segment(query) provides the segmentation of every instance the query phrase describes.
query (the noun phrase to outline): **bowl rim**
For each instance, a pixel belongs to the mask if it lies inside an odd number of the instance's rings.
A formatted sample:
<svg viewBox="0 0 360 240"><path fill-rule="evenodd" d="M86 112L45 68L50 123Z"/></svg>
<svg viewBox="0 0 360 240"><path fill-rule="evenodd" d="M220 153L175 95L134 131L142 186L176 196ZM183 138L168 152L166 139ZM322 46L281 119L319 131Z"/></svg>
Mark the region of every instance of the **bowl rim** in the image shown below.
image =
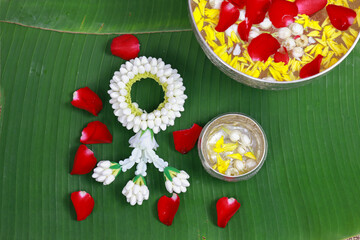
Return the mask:
<svg viewBox="0 0 360 240"><path fill-rule="evenodd" d="M319 77L325 75L340 64L353 50L357 44L360 38L360 31L359 33L351 47L348 50L335 64L321 72L315 75L306 78L302 78L298 80L286 81L270 81L258 78L253 77L242 72L234 68L225 62L217 55L214 52L208 44L207 44L202 35L198 29L194 19L191 3L194 1L192 0L188 0L188 9L190 14L192 27L193 31L197 30L196 31L195 35L196 34L200 37L196 40L200 40L202 45L208 50L210 54L218 60L222 65L228 69L233 71L245 77L257 82L261 83L279 85L285 85L297 83L304 83Z"/></svg>
<svg viewBox="0 0 360 240"><path fill-rule="evenodd" d="M198 153L200 157L201 162L205 170L208 171L203 162L202 159L207 160L202 150L203 138L209 127L215 120L232 115L236 115L245 118L249 120L256 125L256 126L260 131L262 139L264 142L264 150L260 160L255 168L248 172L247 173L236 176L229 176L216 171L210 166L210 171L221 177L233 180L246 180L254 176L261 168L265 161L267 157L268 149L268 143L265 131L264 130L258 122L249 116L243 113L239 112L228 112L216 116L209 121L207 123L202 130L199 137L198 146ZM222 179L220 180L226 180L224 179L220 178Z"/></svg>

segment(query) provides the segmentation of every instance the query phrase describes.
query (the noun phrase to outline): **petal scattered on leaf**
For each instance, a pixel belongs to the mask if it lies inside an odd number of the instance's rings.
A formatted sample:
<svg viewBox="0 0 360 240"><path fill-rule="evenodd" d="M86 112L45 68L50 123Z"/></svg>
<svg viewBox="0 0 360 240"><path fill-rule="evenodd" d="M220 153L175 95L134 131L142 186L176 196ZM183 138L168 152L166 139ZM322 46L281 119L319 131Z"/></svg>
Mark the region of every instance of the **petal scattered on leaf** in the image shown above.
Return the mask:
<svg viewBox="0 0 360 240"><path fill-rule="evenodd" d="M228 222L232 217L238 210L240 208L240 204L235 198L231 198L223 197L218 200L216 205L217 213L217 225L220 227L225 228Z"/></svg>
<svg viewBox="0 0 360 240"><path fill-rule="evenodd" d="M172 197L170 198L166 196L162 196L159 200L157 206L159 221L168 226L172 225L173 220L178 210L180 203L180 199L178 195L174 193Z"/></svg>
<svg viewBox="0 0 360 240"><path fill-rule="evenodd" d="M121 58L125 60L129 60L138 57L138 56L140 49L140 45L138 40L134 35L128 34L124 34L113 39L111 45L111 50L112 54Z"/></svg>
<svg viewBox="0 0 360 240"><path fill-rule="evenodd" d="M95 122L91 122L83 129L81 139L80 137L80 142L84 144L88 144L107 143L111 143L113 138L106 125L99 121L93 121Z"/></svg>
<svg viewBox="0 0 360 240"><path fill-rule="evenodd" d="M77 221L81 221L87 218L91 213L94 207L94 200L90 194L84 191L76 191L78 192L73 192L71 195L71 200L74 206L77 216Z"/></svg>
<svg viewBox="0 0 360 240"><path fill-rule="evenodd" d="M73 93L73 99L70 103L75 107L86 110L96 116L98 115L98 114L102 109L103 108L103 104L101 100L95 92L94 92L89 88L88 87L84 87L79 89Z"/></svg>
<svg viewBox="0 0 360 240"><path fill-rule="evenodd" d="M97 164L97 160L92 151L84 145L80 145L76 153L72 170L70 174L72 175L77 174L86 174L90 172L96 165Z"/></svg>
<svg viewBox="0 0 360 240"><path fill-rule="evenodd" d="M175 149L179 152L183 154L185 154L190 151L194 147L199 136L203 128L196 124L192 124L194 125L189 129L182 130L176 131L173 132L173 140L174 138Z"/></svg>

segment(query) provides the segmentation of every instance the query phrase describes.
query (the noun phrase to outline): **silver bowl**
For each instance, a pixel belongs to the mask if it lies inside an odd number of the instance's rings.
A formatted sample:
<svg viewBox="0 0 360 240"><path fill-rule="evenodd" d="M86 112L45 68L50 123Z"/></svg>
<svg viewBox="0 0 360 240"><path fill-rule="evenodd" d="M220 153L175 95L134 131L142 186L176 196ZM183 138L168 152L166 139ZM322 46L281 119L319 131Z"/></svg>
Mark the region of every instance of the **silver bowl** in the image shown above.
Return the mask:
<svg viewBox="0 0 360 240"><path fill-rule="evenodd" d="M218 116L207 123L204 128L203 128L198 141L198 153L202 164L205 170L212 176L219 179L230 182L234 182L239 181L246 180L254 176L260 169L264 163L267 155L268 148L268 144L265 133L261 126L253 119L243 114L239 113L227 113ZM248 129L252 134L255 138L258 144L258 157L259 161L256 167L250 171L244 174L237 176L228 176L218 172L212 168L209 163L208 154L206 154L206 147L207 141L214 128L222 124L237 125L242 126Z"/></svg>
<svg viewBox="0 0 360 240"><path fill-rule="evenodd" d="M247 85L251 87L270 90L283 90L297 87L302 86L311 82L315 79L326 74L340 64L350 53L354 48L359 40L360 35L359 33L353 44L347 52L339 61L329 68L317 74L310 77L304 78L299 80L289 81L269 81L253 77L239 71L229 65L225 62L218 56L214 52L206 42L199 31L194 20L193 14L191 6L192 0L188 0L189 15L192 28L196 38L206 55L214 65L231 78L239 82Z"/></svg>

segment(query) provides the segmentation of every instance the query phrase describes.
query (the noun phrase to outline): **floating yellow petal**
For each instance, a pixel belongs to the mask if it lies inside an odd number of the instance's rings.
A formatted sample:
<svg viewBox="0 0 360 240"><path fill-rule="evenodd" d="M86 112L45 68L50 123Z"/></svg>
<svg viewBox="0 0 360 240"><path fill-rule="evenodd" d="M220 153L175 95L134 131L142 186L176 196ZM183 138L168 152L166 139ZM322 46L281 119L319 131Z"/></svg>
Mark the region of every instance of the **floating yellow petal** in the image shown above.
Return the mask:
<svg viewBox="0 0 360 240"><path fill-rule="evenodd" d="M243 159L241 154L237 153L234 154L231 154L226 156L234 159L241 160L242 162Z"/></svg>
<svg viewBox="0 0 360 240"><path fill-rule="evenodd" d="M248 158L256 160L256 159L255 155L251 152L248 152L243 155L247 157L248 157Z"/></svg>
<svg viewBox="0 0 360 240"><path fill-rule="evenodd" d="M230 160L228 160L224 161L218 153L217 160L217 167L219 172L223 174L225 173L225 172L228 168L230 164Z"/></svg>

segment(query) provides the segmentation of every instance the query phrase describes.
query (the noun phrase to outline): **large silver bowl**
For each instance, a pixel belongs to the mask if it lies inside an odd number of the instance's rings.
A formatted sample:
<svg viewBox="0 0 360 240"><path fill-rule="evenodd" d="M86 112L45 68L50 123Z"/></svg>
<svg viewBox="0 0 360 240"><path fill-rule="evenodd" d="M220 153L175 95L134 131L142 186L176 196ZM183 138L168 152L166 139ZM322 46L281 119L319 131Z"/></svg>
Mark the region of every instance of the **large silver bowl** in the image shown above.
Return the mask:
<svg viewBox="0 0 360 240"><path fill-rule="evenodd" d="M194 34L200 45L203 50L212 63L216 66L223 72L231 78L239 82L247 85L251 87L263 89L274 90L281 90L293 88L305 85L322 76L326 74L340 64L350 53L352 51L359 40L360 34L359 34L351 47L345 55L335 64L329 68L313 76L293 81L282 81L284 82L276 81L268 81L250 76L237 70L226 63L219 57L218 57L206 42L199 31L194 20L193 14L191 6L192 0L188 0L188 4L189 14L190 20Z"/></svg>

